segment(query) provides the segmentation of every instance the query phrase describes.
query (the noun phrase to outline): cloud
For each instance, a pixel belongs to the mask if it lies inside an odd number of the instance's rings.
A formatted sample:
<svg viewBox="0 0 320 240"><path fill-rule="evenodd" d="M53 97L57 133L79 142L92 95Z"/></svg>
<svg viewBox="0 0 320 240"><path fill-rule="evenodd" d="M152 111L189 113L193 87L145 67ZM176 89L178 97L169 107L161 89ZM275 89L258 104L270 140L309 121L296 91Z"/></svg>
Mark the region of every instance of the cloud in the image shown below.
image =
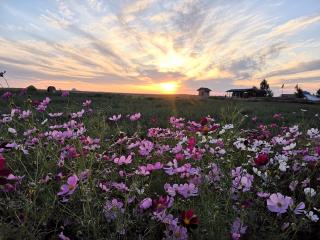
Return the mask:
<svg viewBox="0 0 320 240"><path fill-rule="evenodd" d="M315 60L307 62L301 62L289 68L273 71L267 74L265 77L270 77L287 75L294 74L298 73L311 71L318 70L320 69L320 59L316 60Z"/></svg>
<svg viewBox="0 0 320 240"><path fill-rule="evenodd" d="M287 76L289 75L311 71L319 67L316 53L320 51L319 34L309 30L320 21L320 16L312 10L307 13L287 13L282 16L277 15L275 10L286 8L287 1L281 1L280 5L272 1L263 2L235 0L225 1L196 0L176 1L143 0L137 1L122 0L116 1L89 0L85 1L68 1L56 0L42 9L32 12L25 11L23 17L19 18L19 11L10 6L6 17L1 28L9 30L11 34L0 33L0 64L18 72L16 78L32 80L32 74L36 80L59 81L82 81L86 83L110 85L119 83L119 87L133 85L153 84L166 81L176 81L188 92L193 92L192 88L207 85L220 91L231 87L253 85L257 83L264 77L270 78L272 82L289 77L293 79L303 78L311 83L314 76ZM287 65L293 59L299 59L300 63ZM296 34L303 30L304 35Z"/></svg>
<svg viewBox="0 0 320 240"><path fill-rule="evenodd" d="M268 38L272 38L286 36L294 34L304 29L313 24L318 23L320 22L320 16L316 15L318 16L305 16L298 18L290 20L281 25L277 26L269 33L268 34Z"/></svg>
<svg viewBox="0 0 320 240"><path fill-rule="evenodd" d="M106 9L106 7L105 7L103 2L100 0L87 0L88 3L91 8L98 12L104 12Z"/></svg>

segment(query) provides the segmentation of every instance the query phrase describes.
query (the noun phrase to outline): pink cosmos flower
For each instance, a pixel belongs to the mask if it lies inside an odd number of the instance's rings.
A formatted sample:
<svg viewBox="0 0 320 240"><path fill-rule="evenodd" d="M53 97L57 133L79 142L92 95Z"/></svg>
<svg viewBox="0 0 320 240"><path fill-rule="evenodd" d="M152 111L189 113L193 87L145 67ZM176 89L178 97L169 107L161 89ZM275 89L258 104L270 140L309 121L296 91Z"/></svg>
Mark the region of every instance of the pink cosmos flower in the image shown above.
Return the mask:
<svg viewBox="0 0 320 240"><path fill-rule="evenodd" d="M196 138L194 137L192 137L188 139L188 147L189 151L192 151L196 144Z"/></svg>
<svg viewBox="0 0 320 240"><path fill-rule="evenodd" d="M280 193L273 193L267 200L267 206L269 210L269 211L281 214L286 212L289 206L293 205L293 201L291 197L285 196Z"/></svg>
<svg viewBox="0 0 320 240"><path fill-rule="evenodd" d="M132 155L127 156L129 157L122 156L119 158L114 158L113 162L114 160L114 164L115 163L119 165L123 165L123 164L127 165L131 163L132 161Z"/></svg>
<svg viewBox="0 0 320 240"><path fill-rule="evenodd" d="M140 155L144 156L148 156L150 154L154 147L154 144L151 142L147 140L144 140L140 143L139 150Z"/></svg>
<svg viewBox="0 0 320 240"><path fill-rule="evenodd" d="M170 184L166 183L164 186L165 190L169 195L174 197L176 195L176 191L177 192L185 198L187 198L198 195L198 189L193 183L187 184L189 183L181 184L174 184L171 186Z"/></svg>
<svg viewBox="0 0 320 240"><path fill-rule="evenodd" d="M109 120L115 122L120 120L122 115L120 114L118 115L113 115L113 116L108 118Z"/></svg>
<svg viewBox="0 0 320 240"><path fill-rule="evenodd" d="M151 207L152 205L152 199L150 198L146 198L144 199L140 202L139 207L142 209L147 209Z"/></svg>
<svg viewBox="0 0 320 240"><path fill-rule="evenodd" d="M43 112L45 111L47 107L51 100L49 97L47 97L42 101L40 102L36 108L38 111Z"/></svg>
<svg viewBox="0 0 320 240"><path fill-rule="evenodd" d="M89 107L92 102L91 100L87 100L83 102L83 107Z"/></svg>
<svg viewBox="0 0 320 240"><path fill-rule="evenodd" d="M60 192L56 195L63 196L72 195L76 189L77 188L78 180L79 180L77 176L75 175L73 175L69 177L67 181L67 184L62 185L60 189Z"/></svg>
<svg viewBox="0 0 320 240"><path fill-rule="evenodd" d="M140 119L141 117L141 113L137 113L133 114L129 117L130 121L136 121Z"/></svg>

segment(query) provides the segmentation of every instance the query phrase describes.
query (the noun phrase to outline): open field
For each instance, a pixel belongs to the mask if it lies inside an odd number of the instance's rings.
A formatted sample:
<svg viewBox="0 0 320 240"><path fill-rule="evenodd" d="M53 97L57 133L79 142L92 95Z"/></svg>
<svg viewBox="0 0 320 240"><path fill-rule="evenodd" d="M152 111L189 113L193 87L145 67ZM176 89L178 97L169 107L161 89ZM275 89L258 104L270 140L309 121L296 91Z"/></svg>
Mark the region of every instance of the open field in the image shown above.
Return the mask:
<svg viewBox="0 0 320 240"><path fill-rule="evenodd" d="M33 99L41 100L47 95L53 100L49 107L51 112L60 111L67 108L75 111L79 109L79 104L87 99L91 99L93 108L97 111L107 116L120 113L125 114L136 112L141 112L145 118L141 120L144 126L152 126L152 119L156 120L157 124L162 127L166 126L170 116L184 117L187 119L199 119L204 116L210 115L218 120L230 121L235 117L248 116L248 118L244 123L245 125L250 124L252 117L257 117L257 121L270 124L273 120L272 116L277 113L281 113L285 117L285 121L290 124L305 122L309 125L314 126L318 125L316 114L320 114L320 104L280 102L274 102L268 99L256 101L252 101L245 99L226 99L222 97L217 97L201 98L197 96L187 95L161 95L131 94L70 92L70 96L65 98L61 97L61 93L51 94L48 95L46 91L39 91L35 93L26 94ZM16 99L15 101L18 105L25 104L26 96L22 97L19 94L20 90L16 90ZM8 111L9 106L6 104L0 104L0 111Z"/></svg>
<svg viewBox="0 0 320 240"><path fill-rule="evenodd" d="M29 93L23 96L17 93L3 97L0 101L0 239L218 239L319 239L320 190L319 183L320 152L319 105L290 103L258 102L179 95L174 96L86 93L72 93L64 97L59 94L48 94L44 92Z"/></svg>

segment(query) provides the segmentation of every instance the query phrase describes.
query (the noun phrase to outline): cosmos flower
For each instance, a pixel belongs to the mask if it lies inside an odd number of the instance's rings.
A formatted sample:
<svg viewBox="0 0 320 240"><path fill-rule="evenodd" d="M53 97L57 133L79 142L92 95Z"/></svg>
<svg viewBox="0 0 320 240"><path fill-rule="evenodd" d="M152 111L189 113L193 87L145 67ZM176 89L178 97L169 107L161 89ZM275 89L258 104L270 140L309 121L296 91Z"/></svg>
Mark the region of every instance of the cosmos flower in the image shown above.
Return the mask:
<svg viewBox="0 0 320 240"><path fill-rule="evenodd" d="M161 196L157 199L153 199L152 204L153 208L155 212L161 212L168 208L170 208L172 206L173 202L174 201L172 197L166 196Z"/></svg>
<svg viewBox="0 0 320 240"><path fill-rule="evenodd" d="M120 120L122 116L123 115L119 114L117 115L112 115L114 116L107 118L111 121L116 122Z"/></svg>
<svg viewBox="0 0 320 240"><path fill-rule="evenodd" d="M316 191L312 188L308 187L309 188L304 188L304 192L306 196L310 197L314 197L316 195Z"/></svg>
<svg viewBox="0 0 320 240"><path fill-rule="evenodd" d="M284 196L280 193L274 193L270 195L270 196L267 200L267 206L269 210L269 211L281 214L287 212L288 207L292 205L293 203L292 197Z"/></svg>
<svg viewBox="0 0 320 240"><path fill-rule="evenodd" d="M122 156L119 158L114 158L113 162L114 160L114 164L115 163L119 165L123 165L123 164L127 165L131 163L132 161L132 155L128 155L128 157Z"/></svg>
<svg viewBox="0 0 320 240"><path fill-rule="evenodd" d="M294 213L297 215L304 213L305 205L305 203L304 202L300 202L296 207L294 210Z"/></svg>
<svg viewBox="0 0 320 240"><path fill-rule="evenodd" d="M247 228L240 219L241 218L236 218L233 223L231 229L231 236L233 240L239 240L243 234L244 235L246 232Z"/></svg>
<svg viewBox="0 0 320 240"><path fill-rule="evenodd" d="M259 153L257 157L256 157L254 161L255 165L259 166L266 165L269 161L269 159L268 154L264 153Z"/></svg>
<svg viewBox="0 0 320 240"><path fill-rule="evenodd" d="M193 209L190 209L186 211L182 211L180 215L180 220L183 226L184 226L188 229L192 229L197 228L197 227L199 223L199 218L195 214Z"/></svg>
<svg viewBox="0 0 320 240"><path fill-rule="evenodd" d="M73 175L69 177L68 176L67 184L62 185L60 189L60 192L56 195L60 196L63 196L72 195L74 192L76 190L79 179L78 179L77 175Z"/></svg>
<svg viewBox="0 0 320 240"><path fill-rule="evenodd" d="M140 202L139 207L142 209L147 209L151 207L152 205L152 199L150 198L146 198L144 199Z"/></svg>
<svg viewBox="0 0 320 240"><path fill-rule="evenodd" d="M307 212L305 213L306 217L307 217L313 222L318 222L319 218L318 215L317 215L312 211Z"/></svg>
<svg viewBox="0 0 320 240"><path fill-rule="evenodd" d="M133 114L129 117L130 121L136 121L140 119L141 117L141 113L137 113Z"/></svg>
<svg viewBox="0 0 320 240"><path fill-rule="evenodd" d="M62 91L61 96L64 97L68 97L70 95L69 91Z"/></svg>
<svg viewBox="0 0 320 240"><path fill-rule="evenodd" d="M82 105L84 106L82 107L89 107L91 105L92 101L90 100L85 100Z"/></svg>

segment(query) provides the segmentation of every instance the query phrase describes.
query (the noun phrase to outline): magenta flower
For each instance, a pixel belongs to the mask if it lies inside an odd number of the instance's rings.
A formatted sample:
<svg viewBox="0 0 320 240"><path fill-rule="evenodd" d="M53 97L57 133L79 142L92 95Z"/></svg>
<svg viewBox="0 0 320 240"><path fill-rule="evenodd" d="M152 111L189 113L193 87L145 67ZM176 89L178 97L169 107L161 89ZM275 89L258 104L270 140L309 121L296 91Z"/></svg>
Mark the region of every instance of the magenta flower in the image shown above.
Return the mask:
<svg viewBox="0 0 320 240"><path fill-rule="evenodd" d="M154 144L151 142L147 140L143 140L140 144L139 149L139 153L143 156L148 156L150 154L154 147Z"/></svg>
<svg viewBox="0 0 320 240"><path fill-rule="evenodd" d="M119 158L114 158L113 162L114 160L114 164L115 163L119 165L123 165L123 164L127 165L131 163L132 161L132 155L127 156L129 157L122 156Z"/></svg>
<svg viewBox="0 0 320 240"><path fill-rule="evenodd" d="M151 207L152 205L152 199L150 198L146 198L144 199L140 202L139 207L142 209L147 209Z"/></svg>
<svg viewBox="0 0 320 240"><path fill-rule="evenodd" d="M77 176L75 175L73 175L69 177L67 181L67 184L62 185L60 189L60 192L56 195L63 196L72 195L77 187L77 184L79 180Z"/></svg>
<svg viewBox="0 0 320 240"><path fill-rule="evenodd" d="M14 95L10 92L6 92L0 97L4 100L7 100L13 96Z"/></svg>
<svg viewBox="0 0 320 240"><path fill-rule="evenodd" d="M293 205L293 201L291 197L285 196L280 193L273 193L267 200L267 206L269 210L269 211L281 214L286 212L289 206Z"/></svg>
<svg viewBox="0 0 320 240"><path fill-rule="evenodd" d="M174 199L172 197L166 196L161 196L157 199L154 199L153 202L153 207L154 211L158 213L163 211L168 208L169 208L173 205Z"/></svg>
<svg viewBox="0 0 320 240"><path fill-rule="evenodd" d="M130 121L136 121L140 119L141 117L141 113L137 113L133 114L129 117Z"/></svg>
<svg viewBox="0 0 320 240"><path fill-rule="evenodd" d="M69 91L62 91L62 92L61 96L64 97L68 97L69 95Z"/></svg>

